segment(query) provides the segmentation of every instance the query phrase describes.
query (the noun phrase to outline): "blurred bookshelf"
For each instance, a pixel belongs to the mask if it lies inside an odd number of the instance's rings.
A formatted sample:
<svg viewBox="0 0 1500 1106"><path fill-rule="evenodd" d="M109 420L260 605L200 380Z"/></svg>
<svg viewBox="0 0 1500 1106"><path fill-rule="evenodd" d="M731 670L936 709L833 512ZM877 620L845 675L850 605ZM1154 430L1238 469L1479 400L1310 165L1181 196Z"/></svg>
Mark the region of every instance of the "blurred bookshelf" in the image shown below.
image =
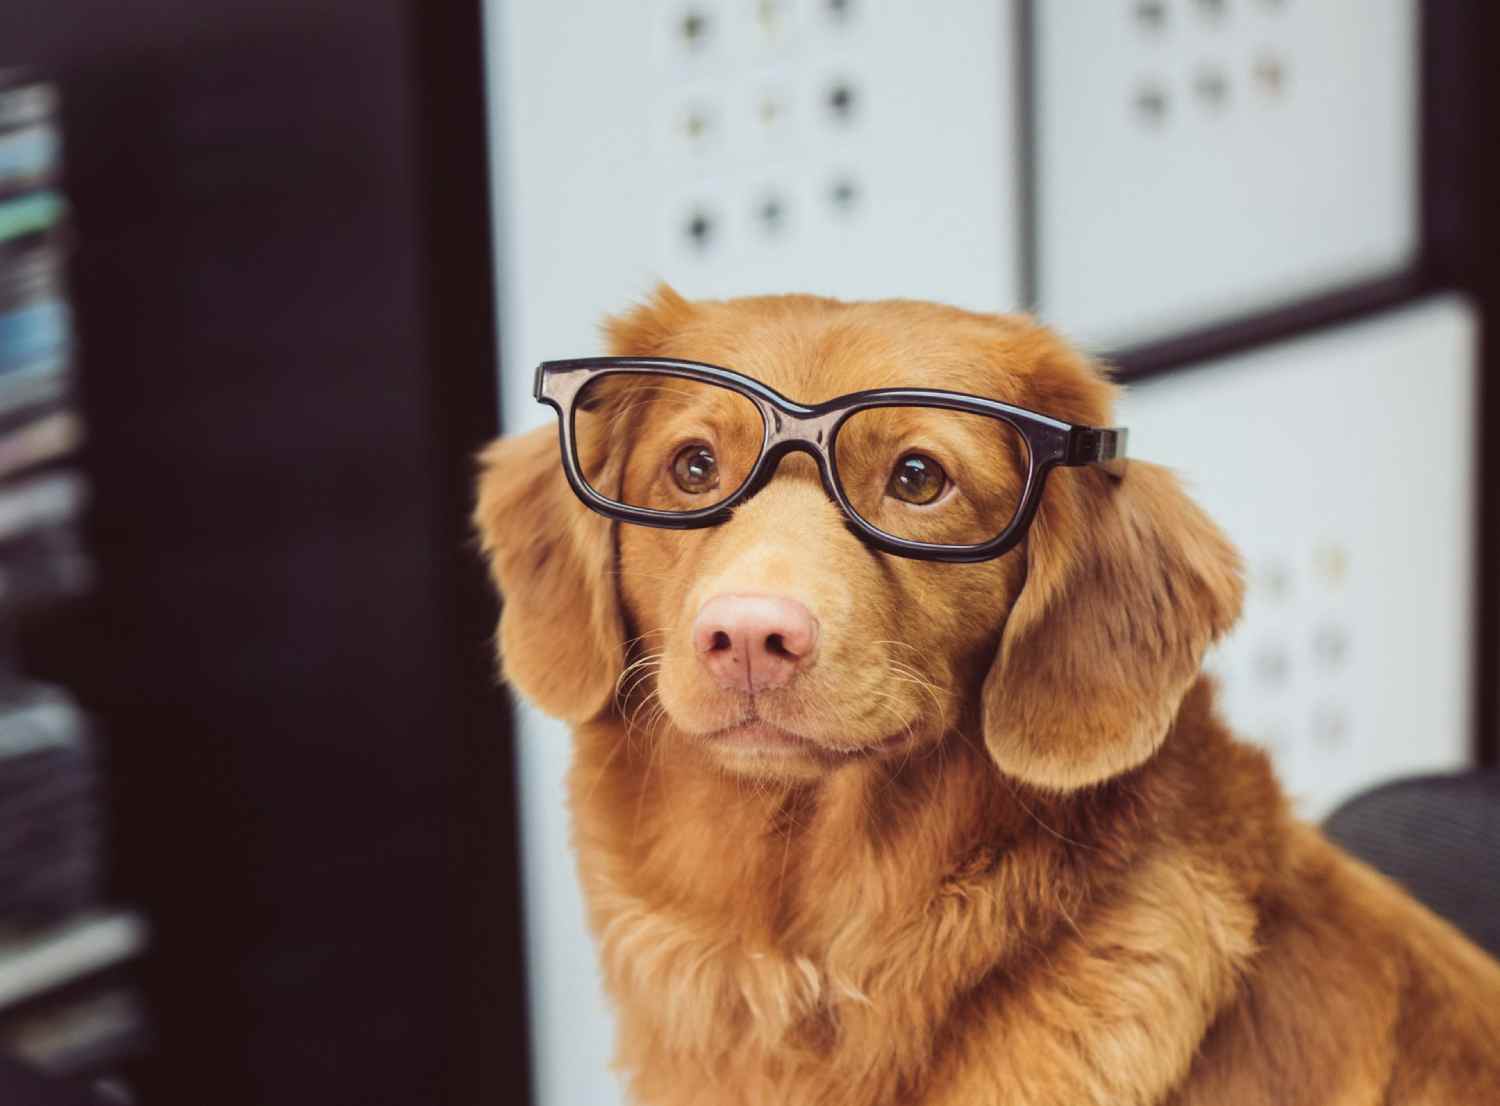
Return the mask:
<svg viewBox="0 0 1500 1106"><path fill-rule="evenodd" d="M80 708L68 688L36 680L25 671L20 645L23 623L85 597L93 581L93 565L82 536L89 489L78 462L85 431L72 386L75 346L67 286L69 213L61 182L63 144L56 89L21 72L0 70L0 1052L52 1074L88 1082L109 1081L149 1044L148 1020L131 969L146 948L146 928L138 916L111 904L108 889L108 804L104 778L107 737Z"/></svg>
<svg viewBox="0 0 1500 1106"><path fill-rule="evenodd" d="M480 4L334 0L116 5L60 0L46 5L0 4L0 66L19 60L58 88L64 187L51 186L55 236L68 257L66 411L81 416L86 440L42 470L82 473L84 593L22 617L21 669L67 692L96 730L89 748L107 796L105 919L121 904L147 921L117 950L124 961L49 992L55 1001L93 988L92 1025L112 1029L130 1087L140 1103L504 1102L528 1099L510 717L492 670L493 596L470 543L472 457L497 428L497 378ZM61 1041L51 1019L36 1016L25 1042ZM149 1032L131 1039L135 994L144 994Z"/></svg>

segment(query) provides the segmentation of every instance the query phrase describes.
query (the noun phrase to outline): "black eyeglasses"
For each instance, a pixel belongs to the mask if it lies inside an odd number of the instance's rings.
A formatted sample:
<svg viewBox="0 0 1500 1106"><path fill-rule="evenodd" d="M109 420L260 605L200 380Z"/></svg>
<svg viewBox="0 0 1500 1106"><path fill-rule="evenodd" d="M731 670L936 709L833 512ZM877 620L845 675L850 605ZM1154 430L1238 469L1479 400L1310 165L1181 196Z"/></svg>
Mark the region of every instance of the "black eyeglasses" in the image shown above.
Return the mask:
<svg viewBox="0 0 1500 1106"><path fill-rule="evenodd" d="M1074 425L991 399L940 390L893 388L857 392L809 407L788 399L760 382L729 369L688 361L642 358L590 358L545 362L537 368L534 396L559 412L562 457L567 478L578 497L593 510L623 522L684 530L720 524L772 478L782 457L799 450L816 458L823 486L857 535L877 549L902 557L951 562L976 562L1000 556L1020 542L1036 512L1047 476L1054 467L1124 462L1127 431ZM630 463L619 446L629 442Z"/></svg>

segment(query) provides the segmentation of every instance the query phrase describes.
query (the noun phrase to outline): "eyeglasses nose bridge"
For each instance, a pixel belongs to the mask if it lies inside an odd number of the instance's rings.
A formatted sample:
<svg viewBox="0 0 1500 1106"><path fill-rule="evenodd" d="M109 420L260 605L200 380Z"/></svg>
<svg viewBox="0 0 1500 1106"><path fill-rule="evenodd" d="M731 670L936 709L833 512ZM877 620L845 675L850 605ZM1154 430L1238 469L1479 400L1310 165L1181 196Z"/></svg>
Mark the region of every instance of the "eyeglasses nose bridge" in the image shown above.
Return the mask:
<svg viewBox="0 0 1500 1106"><path fill-rule="evenodd" d="M836 490L831 445L833 435L844 412L834 411L804 415L785 411L769 404L762 404L763 415L766 421L767 433L758 475L751 493L760 489L774 477L782 460L790 453L799 452L812 456L816 464L822 484L832 500L843 508Z"/></svg>
<svg viewBox="0 0 1500 1106"><path fill-rule="evenodd" d="M776 447L796 443L813 452L826 452L838 423L846 414L842 410L802 413L785 411L771 404L762 402L762 410L767 422L767 452Z"/></svg>

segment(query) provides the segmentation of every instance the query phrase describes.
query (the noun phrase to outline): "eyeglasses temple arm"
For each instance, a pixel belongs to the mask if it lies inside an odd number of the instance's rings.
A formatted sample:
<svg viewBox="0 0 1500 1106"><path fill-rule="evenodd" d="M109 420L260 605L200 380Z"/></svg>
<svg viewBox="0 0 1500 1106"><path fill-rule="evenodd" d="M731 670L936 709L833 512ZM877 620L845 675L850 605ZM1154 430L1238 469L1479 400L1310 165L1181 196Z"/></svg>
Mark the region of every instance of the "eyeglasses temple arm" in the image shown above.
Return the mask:
<svg viewBox="0 0 1500 1106"><path fill-rule="evenodd" d="M1128 436L1128 428L1095 428L1078 426L1070 430L1067 451L1063 464L1070 466L1101 464L1115 477L1123 477L1125 471Z"/></svg>

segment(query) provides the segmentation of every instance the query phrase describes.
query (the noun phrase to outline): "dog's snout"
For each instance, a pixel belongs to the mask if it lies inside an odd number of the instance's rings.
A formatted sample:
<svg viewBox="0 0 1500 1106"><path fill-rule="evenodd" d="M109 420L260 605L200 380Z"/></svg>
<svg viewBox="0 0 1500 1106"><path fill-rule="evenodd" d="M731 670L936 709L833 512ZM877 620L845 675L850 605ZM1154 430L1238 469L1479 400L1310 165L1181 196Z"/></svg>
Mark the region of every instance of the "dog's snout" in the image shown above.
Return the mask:
<svg viewBox="0 0 1500 1106"><path fill-rule="evenodd" d="M753 694L782 686L810 662L817 645L818 623L806 606L790 598L771 595L722 595L709 599L700 610L693 626L693 643L700 661L720 686Z"/></svg>

